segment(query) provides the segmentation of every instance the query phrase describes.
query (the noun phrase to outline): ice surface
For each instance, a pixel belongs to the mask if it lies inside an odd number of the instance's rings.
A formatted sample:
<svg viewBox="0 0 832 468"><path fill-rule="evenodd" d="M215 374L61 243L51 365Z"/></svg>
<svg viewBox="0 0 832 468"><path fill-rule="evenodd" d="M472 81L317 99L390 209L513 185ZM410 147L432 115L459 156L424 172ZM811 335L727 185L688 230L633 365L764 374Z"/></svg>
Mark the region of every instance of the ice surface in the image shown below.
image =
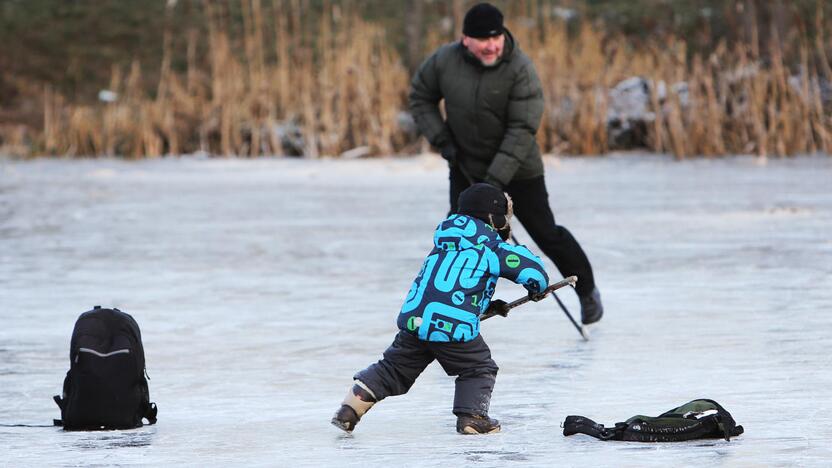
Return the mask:
<svg viewBox="0 0 832 468"><path fill-rule="evenodd" d="M810 157L762 162L749 157L675 162L663 156L625 155L587 159L547 159L547 182L557 219L579 239L592 261L607 311L589 342L584 342L552 301L526 304L507 319L495 318L482 326L500 370L490 412L504 423L501 435L467 437L454 434L453 381L434 363L407 395L386 400L371 410L350 437L328 424L357 370L375 361L394 337L396 312L431 245L432 231L447 209L447 175L439 157L345 161L178 159L132 162L108 160L0 162L0 424L49 424L59 413L50 396L59 392L68 364L69 337L77 315L95 305L116 306L134 315L143 330L152 399L159 405L159 424L130 431L67 433L55 428L0 428L0 466L84 465L457 466L829 466L832 461L832 157ZM720 401L747 430L737 439L668 444L606 443L584 436L563 437L559 425L567 415L578 414L608 425L636 414L656 415L697 397ZM512 300L523 290L502 283L496 297ZM574 292L560 294L577 315Z"/></svg>

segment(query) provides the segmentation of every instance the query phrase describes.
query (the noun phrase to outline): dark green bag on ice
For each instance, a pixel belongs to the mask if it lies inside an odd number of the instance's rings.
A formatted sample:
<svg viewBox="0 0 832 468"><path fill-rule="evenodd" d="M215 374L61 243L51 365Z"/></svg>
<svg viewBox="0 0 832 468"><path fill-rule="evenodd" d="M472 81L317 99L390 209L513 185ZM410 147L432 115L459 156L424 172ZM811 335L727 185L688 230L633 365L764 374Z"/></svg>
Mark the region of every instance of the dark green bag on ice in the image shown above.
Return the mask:
<svg viewBox="0 0 832 468"><path fill-rule="evenodd" d="M657 417L637 415L608 428L582 416L568 416L563 424L563 436L581 433L603 440L612 440L646 442L671 442L724 437L726 441L743 433L743 427L736 424L731 414L715 401L707 399L697 399L668 411Z"/></svg>

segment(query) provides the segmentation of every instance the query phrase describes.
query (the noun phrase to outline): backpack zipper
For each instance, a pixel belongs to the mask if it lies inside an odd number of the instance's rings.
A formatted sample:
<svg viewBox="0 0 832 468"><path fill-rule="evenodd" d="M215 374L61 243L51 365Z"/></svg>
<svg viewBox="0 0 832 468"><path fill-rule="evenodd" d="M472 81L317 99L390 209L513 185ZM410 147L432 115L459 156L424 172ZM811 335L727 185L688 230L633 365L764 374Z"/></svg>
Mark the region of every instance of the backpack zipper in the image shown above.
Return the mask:
<svg viewBox="0 0 832 468"><path fill-rule="evenodd" d="M107 353L101 353L95 350L88 348L79 348L78 353L75 358L75 362L77 363L81 352L85 352L88 353L93 354L100 357L109 357L118 354L129 354L131 350L127 349L123 349L117 350Z"/></svg>
<svg viewBox="0 0 832 468"><path fill-rule="evenodd" d="M683 418L690 419L701 419L705 417L717 414L719 412L715 409L711 409L703 411L690 411L683 414Z"/></svg>

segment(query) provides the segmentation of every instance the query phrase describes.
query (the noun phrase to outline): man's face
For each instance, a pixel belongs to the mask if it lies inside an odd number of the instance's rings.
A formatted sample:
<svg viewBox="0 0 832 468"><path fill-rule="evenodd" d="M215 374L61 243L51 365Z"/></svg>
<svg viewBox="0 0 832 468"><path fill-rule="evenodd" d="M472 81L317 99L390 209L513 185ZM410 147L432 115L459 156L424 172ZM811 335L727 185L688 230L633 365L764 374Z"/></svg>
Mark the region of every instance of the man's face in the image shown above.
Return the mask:
<svg viewBox="0 0 832 468"><path fill-rule="evenodd" d="M462 40L464 46L478 59L486 66L493 66L501 56L503 52L505 41L505 34L500 35L488 38L476 38L464 36Z"/></svg>

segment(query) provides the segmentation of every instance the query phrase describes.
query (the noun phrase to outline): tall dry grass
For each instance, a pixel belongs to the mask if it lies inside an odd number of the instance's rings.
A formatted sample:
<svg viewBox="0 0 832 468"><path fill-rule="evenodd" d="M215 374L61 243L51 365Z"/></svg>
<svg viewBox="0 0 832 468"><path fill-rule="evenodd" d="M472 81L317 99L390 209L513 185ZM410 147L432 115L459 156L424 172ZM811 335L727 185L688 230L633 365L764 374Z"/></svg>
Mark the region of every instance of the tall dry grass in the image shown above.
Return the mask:
<svg viewBox="0 0 832 468"><path fill-rule="evenodd" d="M547 112L538 139L545 149L570 153L596 154L608 151L605 117L609 101L608 90L621 80L634 76L645 77L651 84L651 111L657 116L647 127L650 150L668 152L680 158L696 155L713 156L729 154L788 155L819 152L832 153L832 107L822 101L821 80L832 80L828 54L832 49L832 40L819 34L811 41L798 31L780 39L773 28L767 48L771 57L761 58L757 44L737 44L730 47L721 41L708 55L695 54L689 58L686 41L670 37L636 48L624 38L607 35L601 30L584 23L576 36L570 37L562 22L545 22L542 26L516 28L516 35L535 62L544 85ZM795 44L799 57L797 70L788 70L783 44ZM823 32L823 9L819 3L815 28ZM686 84L686 95L674 91L675 84ZM660 99L659 87L667 88L666 98Z"/></svg>
<svg viewBox="0 0 832 468"><path fill-rule="evenodd" d="M199 3L207 19L207 36L201 36L195 30L187 31L187 72L180 74L171 71L170 21L166 21L163 57L155 97L141 92L141 70L136 61L126 74L114 67L109 89L119 95L118 101L91 106L72 105L48 88L44 95L44 152L52 154L85 155L115 154L136 157L150 157L196 151L225 155L256 156L267 154L279 155L284 152L276 126L291 120L303 129L306 156L333 155L365 145L371 153L392 154L404 144L404 136L395 126L397 111L406 107L407 73L394 51L388 46L384 30L330 5L312 33L303 33L304 25L299 13L304 9L303 0L276 0L265 7L260 0L242 0L243 30L237 38L229 26L227 5L220 2ZM202 40L206 41L208 67L200 67L196 54ZM272 14L276 28L266 30L263 17ZM242 52L234 46L241 41Z"/></svg>
<svg viewBox="0 0 832 468"><path fill-rule="evenodd" d="M294 121L303 132L306 156L336 155L360 146L373 155L412 150L413 138L397 126L397 114L405 108L409 76L390 44L389 32L342 9L340 2L324 4L324 13L314 25L302 15L308 0L239 0L244 24L240 32L231 27L226 2L199 2L207 22L205 30L172 31L171 10L165 18L164 51L155 93L149 94L141 88L143 71L136 61L128 70L114 67L109 88L120 96L116 102L77 106L47 87L44 92L42 151L49 154L149 157L195 151L251 157L284 154L278 125ZM544 151L579 154L601 154L610 150L606 126L610 88L627 77L642 76L652 84L651 110L657 117L647 125L649 149L683 157L749 153L763 156L818 152L832 153L832 109L822 101L822 80L832 80L829 58L832 40L822 34L809 38L798 30L783 38L771 34L770 57L760 57L760 44L718 44L710 53L690 56L684 38L666 37L639 46L587 23L571 35L565 23L537 12L538 21L508 21L523 50L533 58L545 88L546 110L538 138ZM186 36L186 71L173 71L174 33ZM798 52L797 69L789 69L783 44ZM826 21L819 3L815 30L823 32ZM686 95L677 92L679 83L686 84ZM658 90L667 89L662 99Z"/></svg>

